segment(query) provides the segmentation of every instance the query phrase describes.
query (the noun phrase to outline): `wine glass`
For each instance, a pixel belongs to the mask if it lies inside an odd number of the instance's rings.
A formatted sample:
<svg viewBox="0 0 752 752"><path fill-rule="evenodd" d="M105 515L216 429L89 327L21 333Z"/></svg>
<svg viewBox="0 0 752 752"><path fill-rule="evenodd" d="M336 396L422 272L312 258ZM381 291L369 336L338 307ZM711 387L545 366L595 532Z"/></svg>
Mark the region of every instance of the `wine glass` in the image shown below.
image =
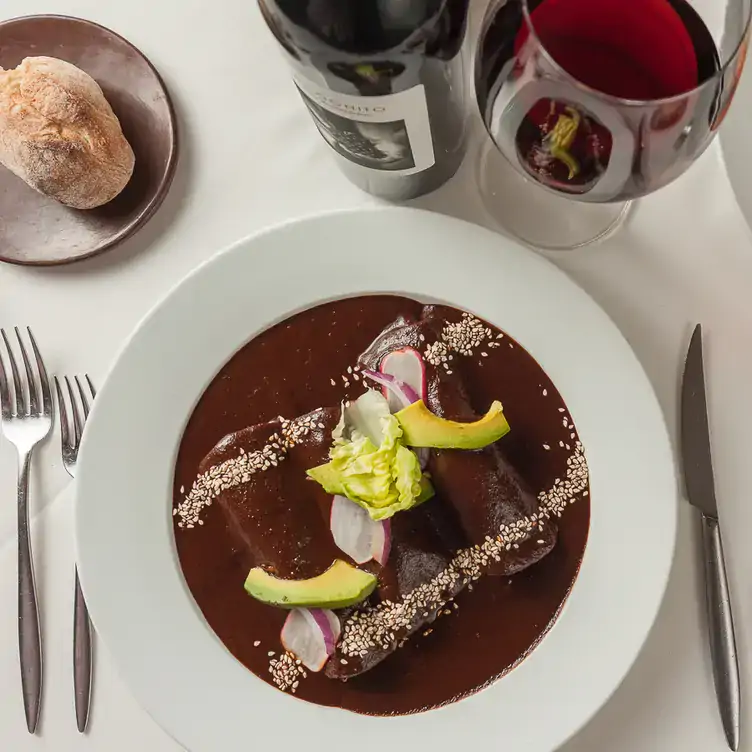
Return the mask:
<svg viewBox="0 0 752 752"><path fill-rule="evenodd" d="M492 141L481 155L479 178L483 202L505 231L529 245L544 250L565 250L584 246L611 235L623 223L633 199L649 194L680 176L707 147L728 110L744 64L749 37L750 0L496 0L488 7L482 26L475 66L475 87L480 112ZM510 171L498 151L514 169Z"/></svg>

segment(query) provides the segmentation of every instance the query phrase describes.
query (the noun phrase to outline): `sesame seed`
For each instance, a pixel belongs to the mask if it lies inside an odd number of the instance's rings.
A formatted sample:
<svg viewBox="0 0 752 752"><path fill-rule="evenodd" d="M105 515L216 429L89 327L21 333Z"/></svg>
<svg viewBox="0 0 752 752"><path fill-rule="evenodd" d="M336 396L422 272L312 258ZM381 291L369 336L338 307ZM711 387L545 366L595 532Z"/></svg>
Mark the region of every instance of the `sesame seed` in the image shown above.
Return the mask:
<svg viewBox="0 0 752 752"><path fill-rule="evenodd" d="M256 647L260 646L261 642L260 640L255 640L253 644L255 648Z"/></svg>
<svg viewBox="0 0 752 752"><path fill-rule="evenodd" d="M550 450L550 446L547 444L542 444L543 448L548 451Z"/></svg>
<svg viewBox="0 0 752 752"><path fill-rule="evenodd" d="M433 578L396 601L385 601L356 610L342 623L342 636L337 648L339 656L363 657L372 649L387 650L397 648L432 615L442 615L460 607L452 598L464 587L472 591L472 582L483 576L492 561L501 559L502 552L518 550L522 542L533 537L534 532L544 530L544 520L560 516L567 504L586 491L589 479L587 466L580 442L568 459L566 475L550 490L538 494L538 508L535 514L503 526L497 536L487 536L483 543L458 551L446 567ZM546 539L538 538L539 545L543 545Z"/></svg>
<svg viewBox="0 0 752 752"><path fill-rule="evenodd" d="M305 678L307 674L300 664L291 653L287 652L278 659L271 660L269 666L269 671L272 675L272 680L275 685L283 691L291 690L294 694L299 685L301 677Z"/></svg>
<svg viewBox="0 0 752 752"><path fill-rule="evenodd" d="M292 420L278 417L282 434L273 434L262 449L249 453L240 447L239 456L227 460L214 466L196 478L190 491L177 506L175 515L179 518L177 527L192 529L197 525L202 511L207 507L223 492L248 482L256 472L267 470L282 461L288 449L303 440L316 427L315 418L317 412ZM324 428L324 423L319 423L320 427Z"/></svg>
<svg viewBox="0 0 752 752"><path fill-rule="evenodd" d="M464 588L473 589L472 583L483 576L492 562L501 561L508 551L519 548L522 543L544 528L544 521L561 515L567 505L573 503L580 494L587 495L588 471L581 443L577 440L573 454L566 459L566 476L547 491L538 494L538 507L535 514L502 526L496 536L489 535L482 543L459 551L435 577L399 599L366 606L353 612L343 621L341 638L337 648L339 661L347 661L343 656L365 657L371 649L393 650L429 619L448 614L460 607L451 599ZM213 467L197 478L189 494L175 510L180 527L200 524L199 515L220 493L249 481L252 475L282 461L287 451L317 427L324 428L324 424L316 421L314 413L289 421L281 417L279 434L274 434L262 449L228 460ZM449 373L447 362L452 357L451 352L467 356L490 336L479 320L467 315L457 324L447 324L440 340L428 345L426 351ZM291 689L306 673L294 655L285 653L277 657L270 651L270 670L274 684L285 691ZM479 324L477 331L473 330L473 320ZM349 380L343 375L343 381L349 386Z"/></svg>
<svg viewBox="0 0 752 752"><path fill-rule="evenodd" d="M548 395L547 389L543 389L542 394L544 397Z"/></svg>

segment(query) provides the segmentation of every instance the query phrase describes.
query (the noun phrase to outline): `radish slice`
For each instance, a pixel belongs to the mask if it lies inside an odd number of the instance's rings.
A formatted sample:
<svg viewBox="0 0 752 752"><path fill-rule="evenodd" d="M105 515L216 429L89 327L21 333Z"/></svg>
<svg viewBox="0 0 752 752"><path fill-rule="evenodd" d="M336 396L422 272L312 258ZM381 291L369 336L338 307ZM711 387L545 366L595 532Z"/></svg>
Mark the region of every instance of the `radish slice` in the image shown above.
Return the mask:
<svg viewBox="0 0 752 752"><path fill-rule="evenodd" d="M354 502L342 496L336 495L333 499L331 510L330 526L334 541L337 546L359 565L371 560L372 556L372 548L373 528L379 524L372 520L367 511Z"/></svg>
<svg viewBox="0 0 752 752"><path fill-rule="evenodd" d="M335 544L359 565L374 559L383 566L388 559L390 544L390 520L374 521L365 509L345 497L337 495L333 497L330 521L331 530Z"/></svg>
<svg viewBox="0 0 752 752"><path fill-rule="evenodd" d="M381 384L385 390L385 396L388 400L390 412L395 413L419 400L420 398L417 392L409 385L397 379L393 376L366 369L363 369L362 374L377 383Z"/></svg>
<svg viewBox="0 0 752 752"><path fill-rule="evenodd" d="M332 642L330 655L334 651L341 632L341 624L335 612L329 609L318 609L324 615L328 622L333 640Z"/></svg>
<svg viewBox="0 0 752 752"><path fill-rule="evenodd" d="M323 668L328 658L334 651L341 629L339 619L332 611L319 609L293 609L288 616L281 632L281 643L285 649L293 654L311 671L318 672Z"/></svg>
<svg viewBox="0 0 752 752"><path fill-rule="evenodd" d="M418 351L409 347L389 352L383 359L380 366L381 373L392 376L412 388L422 400L426 401L426 376L424 360Z"/></svg>
<svg viewBox="0 0 752 752"><path fill-rule="evenodd" d="M334 612L328 609L310 609L308 611L314 619L324 638L327 655L331 655L334 652L340 632L340 624L339 620Z"/></svg>
<svg viewBox="0 0 752 752"><path fill-rule="evenodd" d="M391 547L391 527L390 520L387 519L382 521L374 532L372 540L372 555L373 559L382 566L386 565L389 555Z"/></svg>

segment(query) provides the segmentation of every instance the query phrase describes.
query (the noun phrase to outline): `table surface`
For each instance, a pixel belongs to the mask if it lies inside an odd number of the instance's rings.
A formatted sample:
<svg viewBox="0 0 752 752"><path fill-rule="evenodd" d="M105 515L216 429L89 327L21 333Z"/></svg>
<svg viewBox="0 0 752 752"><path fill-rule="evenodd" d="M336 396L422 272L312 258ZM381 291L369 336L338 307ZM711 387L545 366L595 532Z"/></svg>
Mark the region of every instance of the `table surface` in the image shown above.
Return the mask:
<svg viewBox="0 0 752 752"><path fill-rule="evenodd" d="M34 269L0 265L0 323L32 326L51 372L59 374L88 373L99 383L124 341L140 318L184 275L221 248L264 227L310 214L377 204L342 178L303 109L253 0L184 0L180 3L148 0L3 0L4 17L47 11L80 16L108 25L140 47L161 71L174 97L181 125L182 153L175 184L162 209L144 230L114 252L70 267ZM746 390L752 379L752 334L752 308L746 303L752 271L752 237L736 204L716 142L682 179L639 204L627 228L605 245L553 258L608 311L634 348L655 387L674 440L677 435L678 384L689 333L697 320L704 324L715 467L736 620L743 688L752 687L752 664L747 659L752 641L752 548L746 541L752 518L746 483L752 444L752 403ZM72 703L71 638L73 551L70 493L59 495L69 481L62 467L57 435L41 448L33 467L32 496L35 553L46 662L44 705L38 737L30 737L25 730L17 662L14 481L15 456L11 445L0 441L0 483L7 501L0 506L0 634L0 737L6 750L86 750L165 752L181 749L157 727L121 684L104 649L98 649L90 730L86 736L77 735ZM567 752L721 752L726 749L715 701L704 626L702 579L693 510L682 504L677 552L667 594L656 624L633 670L597 717L562 749ZM413 204L489 225L478 198L472 153L456 178L437 192ZM752 751L752 693L743 699L742 750ZM476 14L486 3L474 2Z"/></svg>

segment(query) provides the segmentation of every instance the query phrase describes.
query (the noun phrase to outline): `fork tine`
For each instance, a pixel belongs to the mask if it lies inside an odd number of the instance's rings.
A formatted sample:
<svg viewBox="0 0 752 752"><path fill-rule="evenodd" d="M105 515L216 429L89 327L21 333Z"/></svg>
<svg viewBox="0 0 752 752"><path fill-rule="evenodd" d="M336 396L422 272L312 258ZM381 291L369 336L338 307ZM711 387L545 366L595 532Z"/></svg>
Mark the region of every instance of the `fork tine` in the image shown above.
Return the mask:
<svg viewBox="0 0 752 752"><path fill-rule="evenodd" d="M7 377L3 362L2 356L0 354L0 413L3 419L9 419L11 416L11 399Z"/></svg>
<svg viewBox="0 0 752 752"><path fill-rule="evenodd" d="M26 413L22 388L19 374L11 347L7 336L4 329L0 329L0 333L5 344L8 354L13 382L15 395L17 416L22 417Z"/></svg>
<svg viewBox="0 0 752 752"><path fill-rule="evenodd" d="M57 377L55 375L54 380L56 389L61 429L61 439L63 450L72 449L72 445L70 440L69 423L64 395Z"/></svg>
<svg viewBox="0 0 752 752"><path fill-rule="evenodd" d="M83 410L84 426L89 414L89 405L88 401L87 396L83 388L78 376L76 376L75 381L81 398L82 408Z"/></svg>
<svg viewBox="0 0 752 752"><path fill-rule="evenodd" d="M78 447L83 430L83 426L80 413L74 392L69 378L66 375L65 380L70 398L73 417L74 436L75 446Z"/></svg>
<svg viewBox="0 0 752 752"><path fill-rule="evenodd" d="M52 416L52 402L50 384L47 372L41 355L30 327L26 327L29 336L39 372L43 402L43 415L48 416Z"/></svg>
<svg viewBox="0 0 752 752"><path fill-rule="evenodd" d="M24 344L19 331L18 326L14 328L21 352L23 362L27 378L27 382L29 398L29 415L36 417L39 415L39 406L36 381Z"/></svg>
<svg viewBox="0 0 752 752"><path fill-rule="evenodd" d="M96 390L91 379L88 374L84 376L87 382L91 393L92 398L93 400L96 396Z"/></svg>

